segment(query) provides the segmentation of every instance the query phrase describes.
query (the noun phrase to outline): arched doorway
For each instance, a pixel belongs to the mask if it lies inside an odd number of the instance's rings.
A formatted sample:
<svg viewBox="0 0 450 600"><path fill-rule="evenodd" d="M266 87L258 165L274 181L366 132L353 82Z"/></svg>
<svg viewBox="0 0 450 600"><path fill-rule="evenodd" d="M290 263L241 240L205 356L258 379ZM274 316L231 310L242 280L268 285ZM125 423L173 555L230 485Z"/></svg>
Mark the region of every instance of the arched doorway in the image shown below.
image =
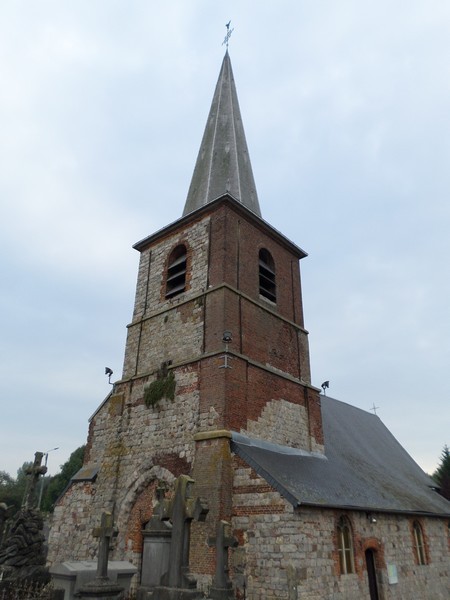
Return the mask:
<svg viewBox="0 0 450 600"><path fill-rule="evenodd" d="M377 579L376 571L375 554L375 549L370 548L365 551L366 566L367 570L368 581L370 596L370 600L379 600L378 586Z"/></svg>

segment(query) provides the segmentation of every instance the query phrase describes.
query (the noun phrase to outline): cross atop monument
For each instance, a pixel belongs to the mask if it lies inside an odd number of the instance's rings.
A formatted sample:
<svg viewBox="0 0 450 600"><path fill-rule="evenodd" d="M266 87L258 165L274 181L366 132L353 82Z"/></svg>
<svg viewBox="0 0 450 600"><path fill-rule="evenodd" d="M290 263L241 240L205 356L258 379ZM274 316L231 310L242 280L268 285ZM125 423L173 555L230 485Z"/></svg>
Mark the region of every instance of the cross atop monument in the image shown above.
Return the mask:
<svg viewBox="0 0 450 600"><path fill-rule="evenodd" d="M116 583L110 580L108 576L108 562L111 540L117 533L113 526L113 518L110 512L105 511L102 513L100 526L94 528L93 532L93 536L99 539L99 547L97 559L97 570L95 579L90 581L79 589L76 595L87 600L93 600L99 598L103 600L111 600L121 598L124 588Z"/></svg>
<svg viewBox="0 0 450 600"><path fill-rule="evenodd" d="M238 546L238 540L231 534L231 525L227 522L222 520L217 522L216 532L216 536L209 538L208 545L216 548L216 563L215 574L212 587L210 589L210 597L214 600L226 600L233 597L232 586L229 576L228 555L228 548Z"/></svg>
<svg viewBox="0 0 450 600"><path fill-rule="evenodd" d="M34 462L31 467L27 468L25 472L28 478L27 481L27 485L22 504L22 509L27 510L35 508L36 504L36 490L38 485L39 477L47 472L47 466L41 466L43 456L43 452L36 452Z"/></svg>
<svg viewBox="0 0 450 600"><path fill-rule="evenodd" d="M111 513L106 511L102 513L100 526L94 528L93 532L93 536L99 539L99 547L97 561L97 579L107 579L108 567L108 559L111 541L113 537L117 535L117 533L114 529L113 524L113 518Z"/></svg>
<svg viewBox="0 0 450 600"><path fill-rule="evenodd" d="M171 500L160 500L160 517L163 521L170 520L172 524L172 534L169 561L169 569L163 578L162 584L171 588L192 588L196 587L196 582L189 573L189 560L190 528L191 520L204 521L209 510L205 501L200 498L194 498L192 494L192 488L195 481L187 475L180 475L176 481L174 496Z"/></svg>

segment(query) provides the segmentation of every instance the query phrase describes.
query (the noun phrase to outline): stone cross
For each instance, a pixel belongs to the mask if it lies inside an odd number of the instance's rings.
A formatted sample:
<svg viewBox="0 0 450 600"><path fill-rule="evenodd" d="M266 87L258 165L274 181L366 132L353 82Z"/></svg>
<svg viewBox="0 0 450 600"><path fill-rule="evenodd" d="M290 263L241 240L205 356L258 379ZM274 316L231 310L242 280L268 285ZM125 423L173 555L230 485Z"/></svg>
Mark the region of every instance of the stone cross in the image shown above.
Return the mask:
<svg viewBox="0 0 450 600"><path fill-rule="evenodd" d="M160 500L160 517L163 521L170 520L172 524L172 534L169 561L169 569L162 579L162 585L172 588L191 588L196 586L196 582L189 574L189 560L190 528L192 520L204 521L209 510L205 500L192 497L192 487L195 481L187 475L180 475L176 482L174 495L172 500Z"/></svg>
<svg viewBox="0 0 450 600"><path fill-rule="evenodd" d="M113 527L112 513L104 511L101 518L101 525L93 529L93 536L99 538L99 547L97 561L97 568L96 577L85 585L78 589L76 596L88 600L94 600L98 599L107 600L117 600L123 597L123 587L111 581L108 577L108 558L110 547L111 538L118 534Z"/></svg>
<svg viewBox="0 0 450 600"><path fill-rule="evenodd" d="M97 561L97 579L108 579L108 559L111 539L118 534L115 530L114 531L112 513L106 511L102 513L101 522L99 527L94 528L93 532L93 536L99 539L99 547Z"/></svg>
<svg viewBox="0 0 450 600"><path fill-rule="evenodd" d="M34 462L32 466L26 469L25 473L28 477L27 485L22 505L22 509L27 510L34 508L36 504L36 490L40 475L44 475L47 471L47 466L41 466L43 456L43 452L36 452Z"/></svg>
<svg viewBox="0 0 450 600"><path fill-rule="evenodd" d="M216 533L215 537L209 538L208 543L209 546L215 546L216 550L216 565L215 574L212 587L210 591L211 598L228 598L231 587L231 582L229 578L228 555L228 548L237 546L238 542L236 538L231 535L231 525L227 522L222 520L217 523Z"/></svg>

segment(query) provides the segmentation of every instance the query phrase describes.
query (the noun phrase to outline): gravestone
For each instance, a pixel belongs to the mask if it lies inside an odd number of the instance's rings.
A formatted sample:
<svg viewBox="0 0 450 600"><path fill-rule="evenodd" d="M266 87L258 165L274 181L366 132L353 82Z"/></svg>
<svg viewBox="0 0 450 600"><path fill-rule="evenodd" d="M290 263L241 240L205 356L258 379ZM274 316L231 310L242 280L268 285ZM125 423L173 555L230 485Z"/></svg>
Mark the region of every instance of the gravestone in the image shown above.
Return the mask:
<svg viewBox="0 0 450 600"><path fill-rule="evenodd" d="M143 591L151 591L161 583L161 579L168 570L169 566L169 561L172 526L168 521L162 521L161 517L164 511L163 505L166 488L159 485L156 491L157 501L153 515L142 532L143 538L143 548L141 578L140 592L139 597L145 597Z"/></svg>
<svg viewBox="0 0 450 600"><path fill-rule="evenodd" d="M212 585L209 592L209 597L213 600L228 600L233 598L232 584L229 577L228 554L228 548L237 546L238 542L236 538L231 535L231 527L229 523L222 520L217 523L216 536L209 539L208 544L216 548L216 565L215 574Z"/></svg>
<svg viewBox="0 0 450 600"><path fill-rule="evenodd" d="M18 580L44 584L50 580L50 574L45 566L46 558L45 538L43 532L43 520L40 512L36 510L37 496L36 492L40 476L46 473L47 469L41 465L43 453L36 451L33 465L27 469L26 474L28 478L21 510L17 514L12 521L11 526L0 550L0 580L4 581Z"/></svg>
<svg viewBox="0 0 450 600"><path fill-rule="evenodd" d="M78 590L78 596L90 600L101 598L108 600L115 600L124 591L123 587L112 582L108 576L108 560L111 540L115 533L113 523L112 514L108 512L103 512L101 519L101 526L94 529L93 536L99 538L99 543L96 578Z"/></svg>
<svg viewBox="0 0 450 600"><path fill-rule="evenodd" d="M204 595L196 588L197 582L189 571L189 559L190 529L192 520L204 521L208 512L207 502L200 498L192 498L192 488L195 481L187 475L182 475L177 478L173 499L160 501L160 519L164 521L170 520L172 524L172 532L169 556L169 566L167 571L161 579L161 585L155 588L153 595L154 600L188 600L200 598Z"/></svg>

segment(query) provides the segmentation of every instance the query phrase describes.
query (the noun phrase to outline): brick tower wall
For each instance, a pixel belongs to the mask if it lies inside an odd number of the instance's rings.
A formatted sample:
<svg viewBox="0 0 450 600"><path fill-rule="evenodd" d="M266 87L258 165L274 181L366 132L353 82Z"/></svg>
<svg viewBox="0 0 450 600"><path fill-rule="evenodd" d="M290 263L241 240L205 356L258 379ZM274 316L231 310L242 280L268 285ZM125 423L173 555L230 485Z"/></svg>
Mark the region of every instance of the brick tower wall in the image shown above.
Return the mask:
<svg viewBox="0 0 450 600"><path fill-rule="evenodd" d="M113 552L113 558L130 560L139 566L141 545L140 529L151 514L156 499L150 500L158 481L165 481L170 488L178 474L190 473L196 477L199 493L209 495L210 512L206 524L193 527L192 554L197 573L210 578L213 571L213 550L203 557L204 533L213 534L217 518L231 518L231 458L228 438L215 437L194 441L196 435L232 429L274 441L308 449L321 450L322 444L319 393L309 385L309 359L307 351L307 333L303 327L298 257L296 250L267 227L228 200L165 229L140 246L141 255L133 316L128 332L122 379L115 384L113 394L106 399L91 419L85 463L99 468L96 479L73 484L57 506L50 538L49 562L84 559L95 555L97 545L91 534L103 510L111 510L120 531ZM171 299L165 299L165 276L170 253L181 242L187 249L186 290ZM259 295L258 254L261 247L268 249L275 260L277 281L277 304L267 301ZM174 400L163 398L154 406L146 406L144 400L145 386L160 377L162 363L168 363L176 383ZM224 330L231 330L233 338L228 350L230 369L221 368L225 362L223 336Z"/></svg>

